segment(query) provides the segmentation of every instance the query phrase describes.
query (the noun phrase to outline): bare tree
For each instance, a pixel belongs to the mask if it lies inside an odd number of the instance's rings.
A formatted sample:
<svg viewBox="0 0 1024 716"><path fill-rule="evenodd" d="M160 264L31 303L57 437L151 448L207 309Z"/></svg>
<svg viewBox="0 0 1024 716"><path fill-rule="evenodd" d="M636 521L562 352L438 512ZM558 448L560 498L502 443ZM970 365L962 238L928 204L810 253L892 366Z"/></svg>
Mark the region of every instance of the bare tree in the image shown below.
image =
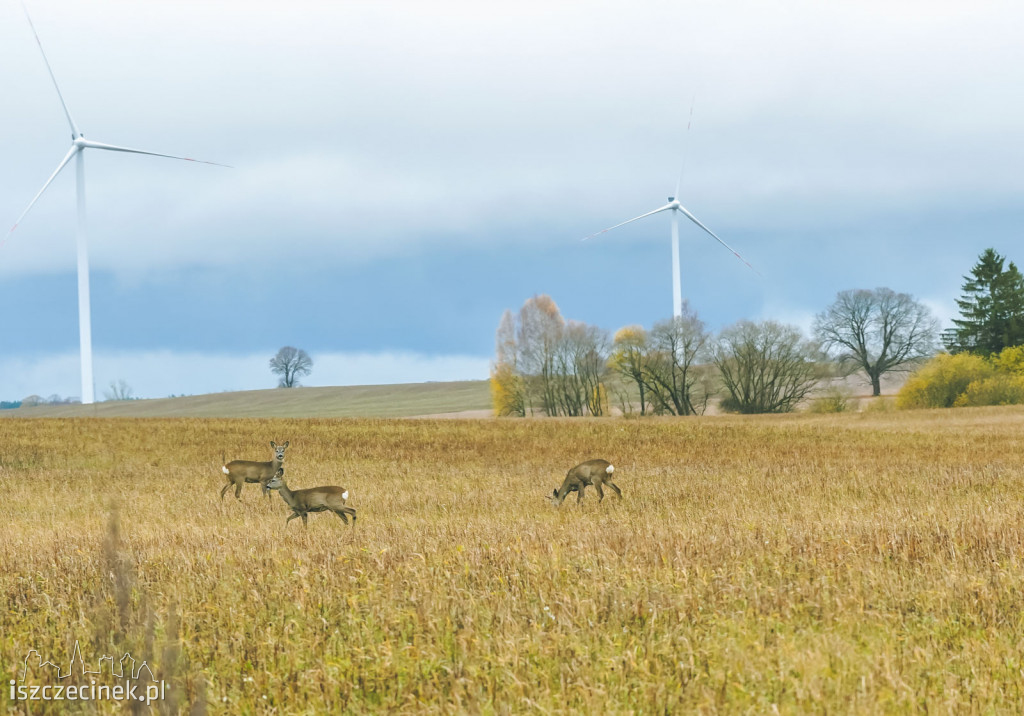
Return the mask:
<svg viewBox="0 0 1024 716"><path fill-rule="evenodd" d="M650 350L646 359L642 377L656 412L677 415L691 415L705 412L709 394L704 384L698 379L702 377L697 363L705 354L710 337L703 323L685 301L680 316L655 324L649 336Z"/></svg>
<svg viewBox="0 0 1024 716"><path fill-rule="evenodd" d="M790 412L813 389L821 372L815 360L817 356L816 346L804 339L798 328L771 321L756 322L742 321L722 331L713 349L713 360L719 371L723 385L729 394L721 403L724 409L745 413L767 413Z"/></svg>
<svg viewBox="0 0 1024 716"><path fill-rule="evenodd" d="M125 401L134 399L133 390L125 380L111 381L108 391L104 391L104 398L109 401Z"/></svg>
<svg viewBox="0 0 1024 716"><path fill-rule="evenodd" d="M525 416L526 408L526 400L524 382L518 371L518 349L516 343L516 329L515 316L507 309L502 316L496 335L496 356L490 372L490 386L495 414L499 416Z"/></svg>
<svg viewBox="0 0 1024 716"><path fill-rule="evenodd" d="M559 404L556 380L556 354L566 324L555 302L548 295L537 295L527 300L519 312L519 324L517 333L518 365L520 373L526 380L527 399L531 413L537 403L546 415L559 415Z"/></svg>
<svg viewBox="0 0 1024 716"><path fill-rule="evenodd" d="M813 329L816 337L826 349L832 352L839 363L854 371L862 370L870 380L874 397L880 395L880 379L887 372L910 370L917 362L934 354L938 332L938 322L929 309L906 293L897 293L886 287L873 290L850 290L839 292L834 303L815 318Z"/></svg>
<svg viewBox="0 0 1024 716"><path fill-rule="evenodd" d="M496 357L491 369L490 386L495 413L499 415L522 415L540 412L549 416L604 415L607 411L607 395L603 380L606 368L609 341L605 330L572 320L567 325L554 301L548 295L535 295L525 302L517 316L508 311L503 315L496 336Z"/></svg>
<svg viewBox="0 0 1024 716"><path fill-rule="evenodd" d="M272 373L280 376L278 387L285 388L298 387L298 377L310 375L313 364L312 360L304 350L286 346L280 349L274 357L270 359L269 364Z"/></svg>
<svg viewBox="0 0 1024 716"><path fill-rule="evenodd" d="M647 415L648 404L644 376L649 349L648 335L644 328L638 325L632 325L623 328L616 332L613 341L613 350L609 362L611 369L618 373L625 379L632 381L637 387L640 403L640 415ZM624 388L623 393L623 412L630 412L628 395Z"/></svg>
<svg viewBox="0 0 1024 716"><path fill-rule="evenodd" d="M602 381L604 376L608 351L608 337L605 331L597 327L574 321L570 321L563 331L555 352L554 380L559 411L566 416L579 416L587 414L598 416L605 414L606 402Z"/></svg>

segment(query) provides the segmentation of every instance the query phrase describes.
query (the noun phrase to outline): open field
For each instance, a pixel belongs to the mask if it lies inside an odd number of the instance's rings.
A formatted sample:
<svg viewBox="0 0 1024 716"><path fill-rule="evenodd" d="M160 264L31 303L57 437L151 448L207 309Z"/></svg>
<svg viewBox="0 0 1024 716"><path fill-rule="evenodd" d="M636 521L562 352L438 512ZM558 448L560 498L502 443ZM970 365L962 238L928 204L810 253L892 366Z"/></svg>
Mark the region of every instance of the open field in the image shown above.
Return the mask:
<svg viewBox="0 0 1024 716"><path fill-rule="evenodd" d="M1024 409L996 408L917 412L678 419L474 420L446 421L289 419L3 420L0 459L0 635L4 706L13 710L6 684L17 677L29 649L65 666L78 639L86 659L129 650L168 683L165 709L217 713L466 712L677 713L695 710L757 713L854 712L1016 713L1024 707L1024 500ZM360 518L354 530L326 512L284 527L288 511L279 496L263 499L254 484L220 501L220 458L270 459L269 440L290 440L285 473L291 488L335 483L349 488ZM544 501L572 464L598 455L613 461L624 499L571 498L557 511Z"/></svg>
<svg viewBox="0 0 1024 716"><path fill-rule="evenodd" d="M0 417L122 417L141 418L164 417L229 418L256 417L403 417L491 410L491 401L488 380L469 380L465 381L381 385L326 387L308 387L229 392L158 399L101 402L88 405L73 404L26 407L13 410L0 410Z"/></svg>
<svg viewBox="0 0 1024 716"><path fill-rule="evenodd" d="M44 405L0 411L0 418L76 418L80 417L165 418L336 418L367 417L488 417L493 414L489 384L486 380L380 385L295 388L228 392L170 398L102 402L89 405L72 404ZM870 399L870 386L857 375L822 383L821 391L830 385L846 389L855 403L860 399ZM894 395L905 380L905 374L891 374L883 379L883 395ZM616 397L609 402L614 414L622 413ZM609 375L609 385L619 385L619 379ZM718 413L716 401L709 407L709 414ZM634 397L634 410L638 410L638 400Z"/></svg>

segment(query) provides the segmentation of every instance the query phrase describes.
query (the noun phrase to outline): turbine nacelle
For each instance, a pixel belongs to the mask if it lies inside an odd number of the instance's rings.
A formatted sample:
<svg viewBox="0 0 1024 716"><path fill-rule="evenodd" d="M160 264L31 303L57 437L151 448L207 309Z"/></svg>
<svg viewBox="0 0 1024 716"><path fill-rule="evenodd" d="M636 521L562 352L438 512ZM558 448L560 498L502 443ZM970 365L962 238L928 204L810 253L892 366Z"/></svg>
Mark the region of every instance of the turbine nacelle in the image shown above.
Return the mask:
<svg viewBox="0 0 1024 716"><path fill-rule="evenodd" d="M586 240L620 227L656 214L671 210L673 258L672 262L673 274L673 316L680 317L681 293L679 271L678 228L678 213L680 213L729 251L752 270L757 273L756 269L739 254L699 220L677 200L675 196L669 196L665 205L633 218L602 230L583 239Z"/></svg>

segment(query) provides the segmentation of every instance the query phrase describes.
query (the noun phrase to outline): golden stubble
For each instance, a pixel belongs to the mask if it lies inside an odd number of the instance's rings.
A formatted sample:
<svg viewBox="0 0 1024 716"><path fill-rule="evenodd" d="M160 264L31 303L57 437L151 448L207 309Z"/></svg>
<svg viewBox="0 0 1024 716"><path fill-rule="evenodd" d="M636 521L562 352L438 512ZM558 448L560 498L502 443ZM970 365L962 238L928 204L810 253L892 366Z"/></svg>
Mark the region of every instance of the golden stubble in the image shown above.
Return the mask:
<svg viewBox="0 0 1024 716"><path fill-rule="evenodd" d="M0 587L3 679L11 679L30 648L65 663L76 638L91 655L125 649L146 656L175 690L164 711L225 713L416 712L792 712L1015 712L1021 709L1024 586L1021 487L1024 470L1024 410L999 408L820 416L468 421L240 419L5 420L0 459ZM289 487L344 485L359 516L354 529L327 512L284 526L289 511L277 494L267 500L255 484L219 500L222 458L270 460L269 441L291 440L285 464ZM581 507L572 497L556 510L545 500L571 466L595 456L612 461L623 501L588 490Z"/></svg>

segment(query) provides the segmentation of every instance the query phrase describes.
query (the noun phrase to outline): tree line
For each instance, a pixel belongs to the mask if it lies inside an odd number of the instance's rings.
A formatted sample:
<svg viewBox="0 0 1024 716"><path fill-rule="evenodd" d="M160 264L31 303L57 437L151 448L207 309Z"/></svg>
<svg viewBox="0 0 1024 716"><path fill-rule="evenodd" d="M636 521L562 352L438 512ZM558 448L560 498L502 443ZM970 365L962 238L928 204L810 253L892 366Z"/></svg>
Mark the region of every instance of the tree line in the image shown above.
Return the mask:
<svg viewBox="0 0 1024 716"><path fill-rule="evenodd" d="M804 336L798 327L768 320L758 322L743 320L713 335L696 313L685 301L680 317L657 322L649 330L639 325L624 326L612 335L603 329L563 318L554 300L548 295L533 295L516 313L505 311L498 326L490 383L494 408L497 415L598 416L608 414L611 400L623 412L662 415L701 415L716 396L722 409L742 413L790 412L809 395L822 378L860 373L871 386L874 397L880 395L883 375L916 369L937 353L940 343L939 323L929 308L909 295L884 288L839 291L833 303L814 317L811 337ZM942 343L950 353L969 352L987 355L1024 343L1024 281L1013 263L988 248L965 279L963 296L956 302L962 314L951 329L941 333Z"/></svg>
<svg viewBox="0 0 1024 716"><path fill-rule="evenodd" d="M684 303L680 316L656 323L650 330L635 325L624 327L611 336L604 329L564 319L552 297L540 294L527 300L517 314L505 311L497 332L495 361L491 373L491 390L496 414L506 416L546 415L551 416L607 415L612 399L620 410L645 415L703 415L712 397L724 391L722 406L742 413L789 411L812 390L822 371L817 345L803 338L798 329L772 321L742 321L713 337L692 307Z"/></svg>

